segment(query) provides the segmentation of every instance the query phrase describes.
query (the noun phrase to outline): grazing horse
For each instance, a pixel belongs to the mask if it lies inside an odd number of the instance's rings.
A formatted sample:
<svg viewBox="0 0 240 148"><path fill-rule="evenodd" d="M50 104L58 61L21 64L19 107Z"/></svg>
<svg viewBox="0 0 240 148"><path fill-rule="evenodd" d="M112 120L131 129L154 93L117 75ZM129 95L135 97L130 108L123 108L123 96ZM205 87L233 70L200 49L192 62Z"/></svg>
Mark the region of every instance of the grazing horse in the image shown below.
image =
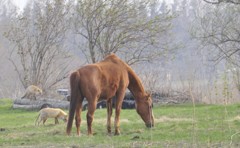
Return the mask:
<svg viewBox="0 0 240 148"><path fill-rule="evenodd" d="M88 131L88 135L92 135L92 126L93 116L96 109L96 105L99 100L105 99L107 103L107 127L108 133L111 133L111 126L112 104L112 100L113 96L116 96L115 117L114 128L115 126L115 135L120 135L119 124L119 119L121 108L125 93L127 87L133 95L135 99L136 103L136 108L137 112L145 123L149 128L154 126L154 119L152 109L152 100L149 94L146 93L140 80L133 70L124 62L120 59L114 54L109 54L103 61L93 64L87 65L79 69L71 74L70 78L71 96L69 113L69 117L66 131L69 136L71 131L74 115L76 111L75 122L77 130L77 134L80 135L81 112L82 108L82 104L84 97L88 101L87 122Z"/></svg>

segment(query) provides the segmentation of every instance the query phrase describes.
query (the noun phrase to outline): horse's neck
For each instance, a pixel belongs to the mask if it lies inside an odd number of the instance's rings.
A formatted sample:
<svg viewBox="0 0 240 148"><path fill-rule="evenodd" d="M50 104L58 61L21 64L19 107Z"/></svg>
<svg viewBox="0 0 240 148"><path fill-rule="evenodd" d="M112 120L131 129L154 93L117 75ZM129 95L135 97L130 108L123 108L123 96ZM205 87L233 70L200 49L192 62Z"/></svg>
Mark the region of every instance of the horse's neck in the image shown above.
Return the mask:
<svg viewBox="0 0 240 148"><path fill-rule="evenodd" d="M129 84L128 88L135 98L135 99L142 98L144 95L144 88L140 80L137 75L133 72L134 71L130 69L128 70L129 80Z"/></svg>

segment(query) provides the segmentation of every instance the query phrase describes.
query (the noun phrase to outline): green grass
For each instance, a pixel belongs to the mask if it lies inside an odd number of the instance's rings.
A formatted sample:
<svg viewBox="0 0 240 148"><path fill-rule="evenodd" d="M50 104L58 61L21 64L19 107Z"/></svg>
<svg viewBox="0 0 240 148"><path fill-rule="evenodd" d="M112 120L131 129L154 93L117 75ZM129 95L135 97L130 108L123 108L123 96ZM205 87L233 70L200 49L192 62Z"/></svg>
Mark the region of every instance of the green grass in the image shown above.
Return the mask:
<svg viewBox="0 0 240 148"><path fill-rule="evenodd" d="M74 124L73 127L71 136L66 136L65 131L66 125L61 120L59 125L54 125L54 120L50 119L46 122L46 126L35 126L35 120L38 114L38 111L30 111L11 108L13 102L9 99L0 99L0 147L88 147L155 147L240 147L240 104L223 106L225 105L196 105L194 109L191 104L177 105L162 105L154 107L155 123L155 127L151 129L147 129L135 110L122 110L120 120L121 135L117 136L109 135L106 132L106 109L97 110L94 117L93 126L94 136L87 136L86 111L82 112L81 137L76 136L76 129Z"/></svg>

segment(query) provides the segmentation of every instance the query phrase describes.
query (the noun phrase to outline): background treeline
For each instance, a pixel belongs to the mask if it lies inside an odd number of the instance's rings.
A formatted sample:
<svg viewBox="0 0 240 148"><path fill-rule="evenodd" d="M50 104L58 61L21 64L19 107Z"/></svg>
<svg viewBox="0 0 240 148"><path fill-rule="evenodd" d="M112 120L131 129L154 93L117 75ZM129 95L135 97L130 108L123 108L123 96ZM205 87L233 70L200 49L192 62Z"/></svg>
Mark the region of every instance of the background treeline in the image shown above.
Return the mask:
<svg viewBox="0 0 240 148"><path fill-rule="evenodd" d="M107 1L101 0L71 0L67 1L61 0L46 0L40 1L34 0L28 1L24 9L20 9L9 0L1 0L0 22L0 81L0 98L7 97L14 98L19 97L28 85L35 84L43 88L45 96L56 97L56 88L68 88L68 75L74 70L85 64L97 62L109 53L115 53L132 66L141 78L146 88L154 93L157 98L175 102L194 101L209 103L230 103L239 101L239 54L240 30L239 26L240 20L240 4L236 1L226 1L184 0L180 1L174 0L171 4L167 1L149 0L111 0Z"/></svg>

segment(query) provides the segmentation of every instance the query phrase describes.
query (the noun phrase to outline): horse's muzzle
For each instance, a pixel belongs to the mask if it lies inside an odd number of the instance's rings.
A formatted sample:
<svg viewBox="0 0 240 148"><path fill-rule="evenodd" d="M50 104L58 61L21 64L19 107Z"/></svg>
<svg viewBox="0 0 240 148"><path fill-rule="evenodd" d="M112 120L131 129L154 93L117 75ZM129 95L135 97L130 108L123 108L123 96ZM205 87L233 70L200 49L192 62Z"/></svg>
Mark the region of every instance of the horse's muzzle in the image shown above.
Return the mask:
<svg viewBox="0 0 240 148"><path fill-rule="evenodd" d="M146 126L147 128L151 128L155 126L154 125L153 123L147 123Z"/></svg>

